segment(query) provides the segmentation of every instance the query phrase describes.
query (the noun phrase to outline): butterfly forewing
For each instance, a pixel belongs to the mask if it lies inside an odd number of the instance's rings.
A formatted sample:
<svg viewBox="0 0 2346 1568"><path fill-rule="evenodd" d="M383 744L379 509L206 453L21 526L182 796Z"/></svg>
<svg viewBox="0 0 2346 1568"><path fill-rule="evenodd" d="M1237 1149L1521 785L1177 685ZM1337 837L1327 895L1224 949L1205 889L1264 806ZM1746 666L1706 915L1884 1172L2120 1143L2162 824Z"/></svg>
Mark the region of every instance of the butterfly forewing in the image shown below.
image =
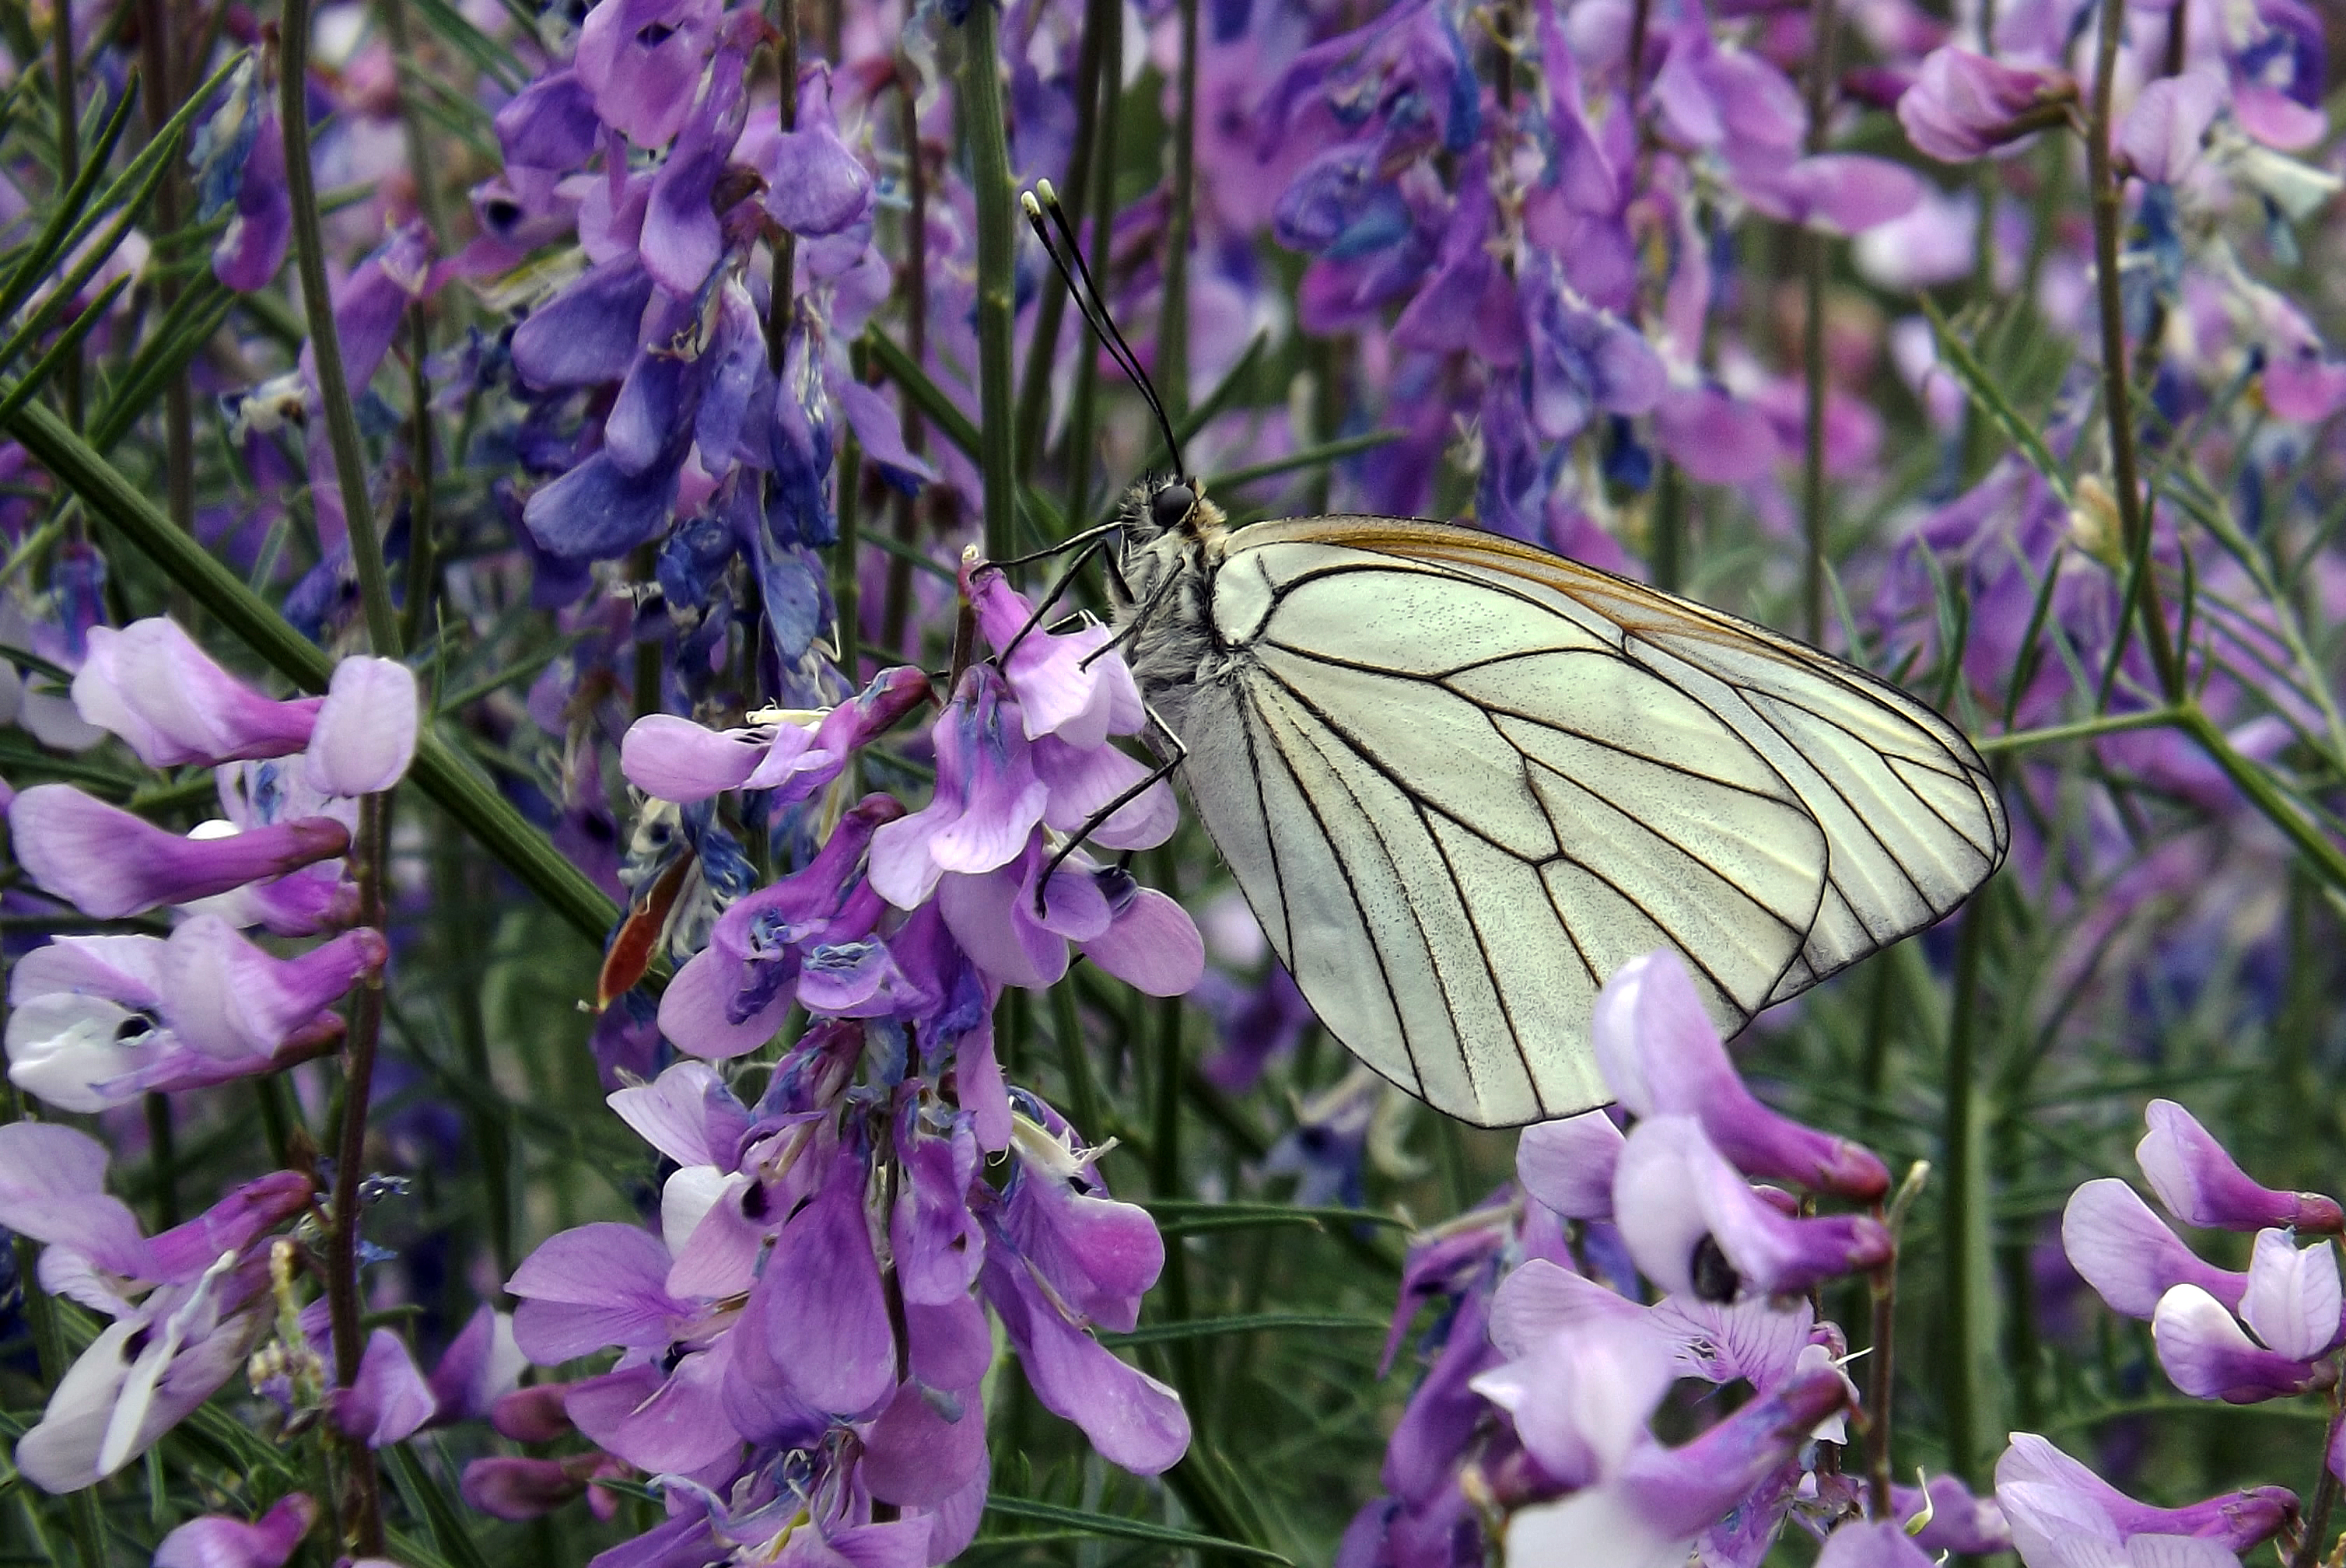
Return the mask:
<svg viewBox="0 0 2346 1568"><path fill-rule="evenodd" d="M1377 1070L1447 1113L1489 1126L1573 1113L1605 1100L1586 1034L1595 990L1623 961L1664 944L1679 950L1723 1028L1946 913L2001 861L2009 836L2003 810L1978 757L1951 724L1894 687L1762 628L1493 535L1442 524L1363 516L1261 524L1228 536L1208 603L1219 656L1205 678L1155 692L1192 752L1184 772L1204 820L1278 952L1330 1029Z"/></svg>

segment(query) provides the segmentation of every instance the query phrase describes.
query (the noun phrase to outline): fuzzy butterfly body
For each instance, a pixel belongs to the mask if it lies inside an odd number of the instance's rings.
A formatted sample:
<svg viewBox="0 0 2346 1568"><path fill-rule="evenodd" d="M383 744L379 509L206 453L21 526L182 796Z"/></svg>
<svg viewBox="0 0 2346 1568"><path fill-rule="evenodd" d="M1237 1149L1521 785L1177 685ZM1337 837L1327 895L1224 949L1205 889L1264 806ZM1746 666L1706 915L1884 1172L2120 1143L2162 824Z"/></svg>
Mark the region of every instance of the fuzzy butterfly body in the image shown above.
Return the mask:
<svg viewBox="0 0 2346 1568"><path fill-rule="evenodd" d="M1114 585L1121 634L1141 691L1187 751L1179 769L1201 818L1274 948L1331 1033L1392 1082L1450 1115L1494 1127L1572 1114L1606 1101L1588 1036L1596 989L1624 961L1665 945L1681 953L1723 1030L1948 913L1998 867L2009 845L2008 820L1984 763L1957 728L1897 687L1767 629L1497 535L1442 524L1364 515L1264 522L1233 531L1188 481L1144 484L1127 500Z"/></svg>

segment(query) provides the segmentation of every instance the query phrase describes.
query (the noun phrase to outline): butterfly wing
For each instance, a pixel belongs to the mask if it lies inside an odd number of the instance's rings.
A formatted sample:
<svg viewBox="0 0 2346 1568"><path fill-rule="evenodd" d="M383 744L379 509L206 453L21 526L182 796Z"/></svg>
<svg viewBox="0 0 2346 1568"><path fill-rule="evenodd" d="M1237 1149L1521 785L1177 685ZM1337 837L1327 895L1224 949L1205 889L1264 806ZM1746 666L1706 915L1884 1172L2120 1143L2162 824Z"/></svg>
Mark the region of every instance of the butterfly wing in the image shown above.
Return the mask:
<svg viewBox="0 0 2346 1568"><path fill-rule="evenodd" d="M1493 535L1433 524L1342 516L1259 524L1230 536L1209 599L1223 664L1168 704L1193 756L1184 772L1203 819L1280 956L1331 1030L1370 1064L1443 1110L1487 1126L1568 1114L1605 1101L1586 1034L1595 990L1627 958L1667 945L1681 952L1723 1028L1946 913L2002 860L2008 829L1986 771L1957 730L1898 689L1767 630Z"/></svg>

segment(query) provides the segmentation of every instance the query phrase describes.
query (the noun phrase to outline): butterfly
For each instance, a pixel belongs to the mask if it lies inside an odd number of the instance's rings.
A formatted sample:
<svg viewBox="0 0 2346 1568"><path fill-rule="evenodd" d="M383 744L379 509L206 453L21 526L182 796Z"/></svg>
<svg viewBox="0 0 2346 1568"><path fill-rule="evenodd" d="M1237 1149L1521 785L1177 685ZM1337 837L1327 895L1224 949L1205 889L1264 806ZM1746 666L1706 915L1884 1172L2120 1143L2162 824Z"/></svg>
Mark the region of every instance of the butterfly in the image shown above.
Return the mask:
<svg viewBox="0 0 2346 1568"><path fill-rule="evenodd" d="M1625 961L1665 946L1679 952L1722 1032L1949 913L1997 869L2009 849L2009 822L1985 764L1957 728L1897 687L1767 628L1503 536L1443 523L1362 514L1262 521L1234 530L1191 477L1159 412L1177 472L1137 485L1104 536L1119 643L1200 818L1276 952L1331 1033L1377 1072L1442 1112L1494 1127L1576 1114L1607 1102L1588 1033L1596 989Z"/></svg>

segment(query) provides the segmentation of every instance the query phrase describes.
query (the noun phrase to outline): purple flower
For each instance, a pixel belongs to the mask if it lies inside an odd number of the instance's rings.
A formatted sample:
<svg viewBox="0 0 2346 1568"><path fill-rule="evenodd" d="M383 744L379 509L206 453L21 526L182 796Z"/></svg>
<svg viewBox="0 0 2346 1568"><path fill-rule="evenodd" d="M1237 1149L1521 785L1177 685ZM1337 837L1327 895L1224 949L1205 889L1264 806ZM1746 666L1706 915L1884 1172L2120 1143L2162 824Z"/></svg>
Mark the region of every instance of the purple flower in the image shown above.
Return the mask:
<svg viewBox="0 0 2346 1568"><path fill-rule="evenodd" d="M2178 1284L2192 1283L2229 1308L2237 1308L2247 1288L2247 1277L2203 1262L2157 1218L2128 1185L2116 1178L2102 1178L2081 1185L2072 1195L2065 1211L2061 1239L2069 1262L2114 1310L2140 1320L2150 1320L2165 1293Z"/></svg>
<svg viewBox="0 0 2346 1568"><path fill-rule="evenodd" d="M311 1184L299 1174L282 1171L240 1187L198 1218L148 1239L125 1205L103 1192L106 1151L87 1135L54 1125L20 1123L0 1127L0 1225L46 1244L39 1268L44 1288L115 1319L59 1380L40 1422L15 1445L15 1462L29 1479L51 1492L78 1490L120 1470L208 1399L239 1369L265 1320L263 1247L268 1232L310 1205Z"/></svg>
<svg viewBox="0 0 2346 1568"><path fill-rule="evenodd" d="M37 885L94 917L111 920L212 895L342 855L349 846L349 830L329 818L312 818L216 837L181 839L66 785L41 785L21 792L7 809L16 859Z"/></svg>
<svg viewBox="0 0 2346 1568"><path fill-rule="evenodd" d="M87 632L87 656L72 685L73 700L84 718L120 736L148 767L211 766L240 759L275 757L299 751L309 744L323 698L307 697L280 702L261 697L225 672L172 620L154 616L120 630L97 626Z"/></svg>
<svg viewBox="0 0 2346 1568"><path fill-rule="evenodd" d="M343 659L334 669L304 758L305 781L326 796L355 797L386 790L405 775L415 750L420 719L418 692L413 672L395 660L361 657Z"/></svg>
<svg viewBox="0 0 2346 1568"><path fill-rule="evenodd" d="M592 1482L606 1476L626 1477L629 1469L622 1461L596 1450L555 1460L495 1456L468 1461L460 1481L460 1494L467 1505L497 1519L518 1522L539 1518L583 1494L595 1519L607 1522L617 1512L617 1497Z"/></svg>
<svg viewBox="0 0 2346 1568"><path fill-rule="evenodd" d="M1802 1126L1769 1109L1751 1095L1736 1071L1679 955L1668 948L1630 960L1615 972L1599 993L1592 1021L1593 1046L1608 1085L1629 1112L1637 1116L1685 1115L1697 1119L1712 1145L1749 1176L1789 1181L1862 1201L1879 1199L1889 1190L1888 1172L1877 1156L1854 1143Z"/></svg>
<svg viewBox="0 0 2346 1568"><path fill-rule="evenodd" d="M2079 1562L2149 1568L2156 1563L2223 1563L2227 1558L2204 1559L2177 1545L2177 1539L2205 1542L2227 1554L2245 1553L2297 1521L2298 1506L2294 1493L2273 1486L2228 1493L2179 1509L2159 1509L2128 1499L2083 1465L2035 1434L2015 1432L1995 1468L1995 1498L2011 1525L2013 1544L2028 1568L2069 1568Z"/></svg>
<svg viewBox="0 0 2346 1568"><path fill-rule="evenodd" d="M1828 1536L1817 1560L1817 1568L1930 1568L1937 1560L1933 1553L1923 1549L1894 1519L1846 1521Z"/></svg>
<svg viewBox="0 0 2346 1568"><path fill-rule="evenodd" d="M1943 1472L1930 1477L1925 1489L1893 1487L1893 1515L1912 1521L1929 1512L1929 1522L1912 1535L1915 1544L1932 1554L1945 1552L1985 1555L2012 1549L2011 1529L1994 1497L1976 1498L1960 1478Z"/></svg>
<svg viewBox="0 0 2346 1568"><path fill-rule="evenodd" d="M389 1329L377 1329L370 1335L355 1380L348 1387L334 1390L330 1396L330 1410L338 1428L352 1440L378 1449L405 1440L434 1419L437 1400L401 1339Z"/></svg>
<svg viewBox="0 0 2346 1568"><path fill-rule="evenodd" d="M1755 1399L1690 1442L1672 1450L1643 1436L1603 1481L1556 1501L1517 1509L1508 1521L1504 1557L1512 1568L1557 1563L1602 1563L1624 1568L1678 1568L1694 1542L1789 1460L1819 1425L1837 1416L1848 1400L1848 1383L1839 1371L1828 1368L1803 1374L1768 1394Z"/></svg>
<svg viewBox="0 0 2346 1568"><path fill-rule="evenodd" d="M2187 1224L2242 1231L2284 1227L2311 1235L2335 1235L2346 1229L2346 1217L2336 1200L2316 1195L2280 1193L2255 1184L2189 1113L2173 1101L2154 1100L2146 1110L2147 1132L2135 1149L2137 1164L2163 1203Z"/></svg>
<svg viewBox="0 0 2346 1568"><path fill-rule="evenodd" d="M152 1568L282 1568L314 1523L319 1510L308 1494L295 1492L283 1497L259 1520L250 1523L228 1515L207 1515L176 1527L157 1547Z"/></svg>
<svg viewBox="0 0 2346 1568"><path fill-rule="evenodd" d="M1534 252L1520 286L1530 364L1528 409L1533 427L1549 442L1566 441L1579 433L1599 412L1633 415L1651 411L1665 391L1666 376L1660 360L1637 330L1609 313L1583 304L1568 287L1556 260L1544 252Z"/></svg>
<svg viewBox="0 0 2346 1568"><path fill-rule="evenodd" d="M660 1030L679 1049L708 1059L727 1059L754 1050L772 1037L799 993L808 964L828 949L869 939L884 910L879 894L863 875L862 861L877 830L899 818L903 808L890 796L872 795L852 809L807 867L734 902L717 921L708 946L686 963L663 994L659 1011Z"/></svg>
<svg viewBox="0 0 2346 1568"><path fill-rule="evenodd" d="M340 1036L342 1020L323 1011L362 979L380 972L389 952L382 933L362 927L293 959L278 959L249 942L219 917L203 913L188 920L167 940L138 935L60 938L20 959L11 977L7 1042L10 1080L61 1109L91 1113L157 1091L193 1087L266 1072L313 1054Z"/></svg>
<svg viewBox="0 0 2346 1568"><path fill-rule="evenodd" d="M1596 1111L1526 1127L1520 1136L1516 1159L1517 1177L1530 1196L1566 1218L1609 1221L1613 1217L1613 1183L1625 1136L1604 1111Z"/></svg>
<svg viewBox="0 0 2346 1568"><path fill-rule="evenodd" d="M2168 184L2181 179L2199 158L2208 133L2218 113L2225 107L2228 93L2223 76L2212 69L2198 68L2146 84L2118 133L2117 147L2142 179Z"/></svg>
<svg viewBox="0 0 2346 1568"><path fill-rule="evenodd" d="M2055 68L2010 65L1950 45L1935 50L1923 60L1917 80L1898 100L1897 113L1916 149L1944 162L1966 162L2002 149L2015 149L2031 135L2055 123L2077 97L2077 84L2066 72Z"/></svg>
<svg viewBox="0 0 2346 1568"><path fill-rule="evenodd" d="M1613 1207L1624 1240L1641 1272L1668 1290L1711 1300L1729 1300L1745 1289L1756 1294L1798 1293L1839 1274L1872 1268L1890 1257L1890 1240L1880 1222L1860 1215L1793 1219L1761 1198L1708 1140L1699 1123L1688 1115L1656 1115L1637 1124L1621 1151L1614 1179Z"/></svg>
<svg viewBox="0 0 2346 1568"><path fill-rule="evenodd" d="M2336 1370L2322 1359L2346 1335L2341 1319L2341 1288L2335 1249L2328 1239L2300 1250L2282 1230L2266 1230L2259 1235L2237 1312L2198 1284L2177 1284L2162 1295L2150 1320L2161 1364L2178 1389L2195 1397L2249 1404L2335 1380ZM2243 1321L2258 1337L2253 1342L2240 1326Z"/></svg>
<svg viewBox="0 0 2346 1568"><path fill-rule="evenodd" d="M515 1343L511 1317L484 1301L447 1347L427 1382L435 1405L429 1424L434 1426L487 1418L516 1390L519 1378L527 1364Z"/></svg>
<svg viewBox="0 0 2346 1568"><path fill-rule="evenodd" d="M722 9L718 0L600 0L587 14L579 33L576 62L577 77L593 96L595 109L604 122L641 148L657 148L674 139L693 108L695 92L716 40Z"/></svg>
<svg viewBox="0 0 2346 1568"><path fill-rule="evenodd" d="M765 206L781 227L804 238L834 235L869 218L875 203L874 179L841 138L831 100L831 72L826 62L810 62L801 69L793 128L777 134L762 167L768 180Z"/></svg>
<svg viewBox="0 0 2346 1568"><path fill-rule="evenodd" d="M750 727L715 732L675 715L652 714L635 720L621 744L620 765L629 782L657 799L688 804L733 789L775 791L776 807L809 799L841 775L852 752L883 733L928 697L927 677L916 668L899 667L882 671L852 701L822 712L766 710Z"/></svg>

